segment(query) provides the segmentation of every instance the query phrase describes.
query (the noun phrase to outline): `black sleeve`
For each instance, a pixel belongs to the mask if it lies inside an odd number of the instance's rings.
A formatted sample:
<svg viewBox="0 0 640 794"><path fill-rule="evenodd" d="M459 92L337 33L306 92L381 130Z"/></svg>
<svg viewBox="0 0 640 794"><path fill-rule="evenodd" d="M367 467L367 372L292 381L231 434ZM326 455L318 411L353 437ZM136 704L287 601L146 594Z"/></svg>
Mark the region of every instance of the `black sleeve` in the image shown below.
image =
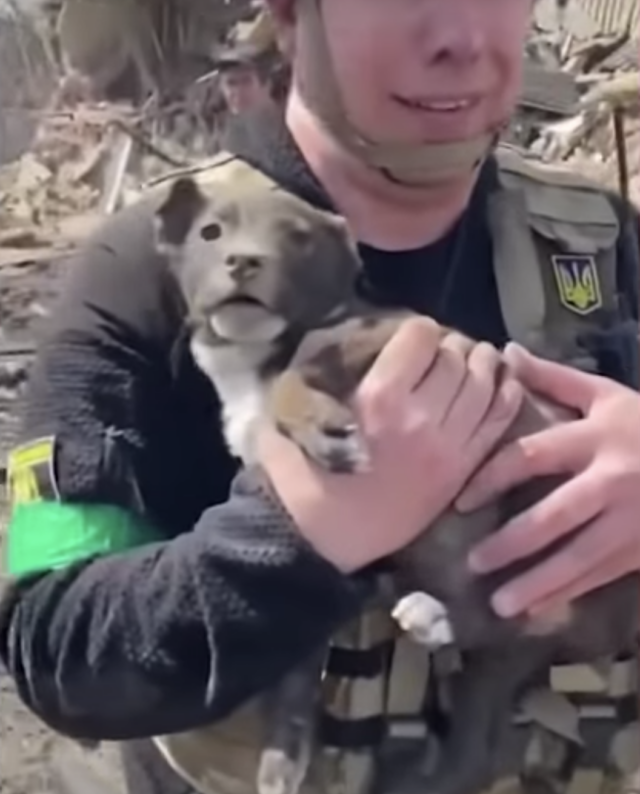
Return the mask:
<svg viewBox="0 0 640 794"><path fill-rule="evenodd" d="M249 475L241 475L227 504L207 510L194 530L168 542L81 564L14 586L5 597L0 615L0 657L14 677L21 698L48 726L73 737L103 740L123 740L192 729L224 716L248 698L265 688L319 646L341 622L353 616L360 605L361 585L342 576L319 557L289 528L281 510Z"/></svg>
<svg viewBox="0 0 640 794"><path fill-rule="evenodd" d="M224 505L203 509L220 501L215 494L194 513L192 522L176 537L169 510L156 510L159 542L117 554L79 561L65 568L13 582L3 593L0 611L0 661L8 668L25 703L48 725L67 735L97 739L124 739L191 729L220 717L263 688L326 640L333 629L359 609L361 584L342 576L301 541L279 503L262 487L255 473L244 473ZM191 458L173 419L181 407L168 399L172 391L168 353L177 327L170 287L153 252L149 208L142 205L115 217L87 246L73 266L71 276L33 370L25 410L25 438L55 435L57 484L64 501L110 504L141 513L159 492L175 496L193 486L200 469L218 465L214 456L205 467ZM219 471L196 487L229 490L229 469L220 453Z"/></svg>

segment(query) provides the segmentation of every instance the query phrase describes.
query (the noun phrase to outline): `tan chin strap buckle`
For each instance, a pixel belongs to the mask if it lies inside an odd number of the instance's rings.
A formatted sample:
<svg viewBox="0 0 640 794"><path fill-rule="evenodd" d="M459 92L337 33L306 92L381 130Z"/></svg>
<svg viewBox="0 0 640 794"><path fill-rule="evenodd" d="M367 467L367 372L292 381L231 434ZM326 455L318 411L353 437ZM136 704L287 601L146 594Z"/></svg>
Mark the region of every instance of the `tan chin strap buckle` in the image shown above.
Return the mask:
<svg viewBox="0 0 640 794"><path fill-rule="evenodd" d="M411 147L402 147L402 157L385 157L386 153L393 156L394 152L376 151L378 147L374 147L370 164L380 169L388 178L401 184L418 186L433 183L443 182L461 175L469 174L481 165L494 146L494 136L486 134L471 140L452 143L436 144L427 144Z"/></svg>

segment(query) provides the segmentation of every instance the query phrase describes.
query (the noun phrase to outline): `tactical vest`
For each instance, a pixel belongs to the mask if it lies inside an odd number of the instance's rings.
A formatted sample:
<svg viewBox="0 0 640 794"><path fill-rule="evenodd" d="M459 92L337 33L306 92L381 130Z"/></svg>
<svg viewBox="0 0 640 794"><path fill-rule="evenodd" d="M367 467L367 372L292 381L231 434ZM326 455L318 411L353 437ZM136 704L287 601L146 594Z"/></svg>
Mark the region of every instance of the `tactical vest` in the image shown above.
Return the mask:
<svg viewBox="0 0 640 794"><path fill-rule="evenodd" d="M616 280L616 245L621 230L617 215L603 191L573 172L546 167L505 146L496 151L499 168L498 186L488 200L488 220L494 247L494 265L503 315L510 337L544 356L594 370L598 364L581 341L591 333L609 329L619 316ZM319 716L321 744L300 794L406 794L406 771L413 763L417 775L408 787L429 794L419 776L435 743L431 705L446 709L446 682L452 659L449 651L431 655L400 633L388 612L370 611L332 637L323 682L323 713ZM547 688L530 693L513 719L513 741L501 752L499 782L483 794L638 794L640 790L640 731L638 721L638 660L604 660L600 666L558 665L551 669ZM263 743L263 711L259 697L240 708L230 718L200 730L155 739L157 745L171 766L202 794L256 794L256 775ZM277 190L276 184L235 157L222 153L206 165L185 171L211 190L222 181L244 181Z"/></svg>

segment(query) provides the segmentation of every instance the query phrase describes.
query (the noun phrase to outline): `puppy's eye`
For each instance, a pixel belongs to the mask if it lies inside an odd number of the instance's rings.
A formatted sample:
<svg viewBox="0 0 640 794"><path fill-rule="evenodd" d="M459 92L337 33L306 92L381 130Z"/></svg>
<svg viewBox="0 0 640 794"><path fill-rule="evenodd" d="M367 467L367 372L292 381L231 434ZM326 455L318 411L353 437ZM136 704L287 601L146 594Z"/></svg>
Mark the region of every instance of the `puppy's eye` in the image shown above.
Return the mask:
<svg viewBox="0 0 640 794"><path fill-rule="evenodd" d="M298 219L288 219L286 223L281 226L280 233L288 243L297 248L302 249L306 248L310 243L312 239L312 230L308 224Z"/></svg>
<svg viewBox="0 0 640 794"><path fill-rule="evenodd" d="M202 227L200 231L201 238L205 241L213 241L217 240L221 237L222 233L222 229L219 223L211 223Z"/></svg>
<svg viewBox="0 0 640 794"><path fill-rule="evenodd" d="M302 247L308 246L311 241L311 234L309 230L305 228L294 228L290 231L292 243L295 245Z"/></svg>

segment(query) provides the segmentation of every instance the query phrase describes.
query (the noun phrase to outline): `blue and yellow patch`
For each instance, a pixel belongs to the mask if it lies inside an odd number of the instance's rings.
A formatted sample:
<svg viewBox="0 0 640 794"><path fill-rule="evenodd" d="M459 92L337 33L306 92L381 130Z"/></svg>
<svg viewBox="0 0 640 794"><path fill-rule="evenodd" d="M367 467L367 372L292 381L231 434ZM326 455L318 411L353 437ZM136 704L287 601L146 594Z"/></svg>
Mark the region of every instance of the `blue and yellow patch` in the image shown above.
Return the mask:
<svg viewBox="0 0 640 794"><path fill-rule="evenodd" d="M593 256L573 254L551 256L560 301L564 307L576 314L585 316L603 307L603 302L597 267Z"/></svg>
<svg viewBox="0 0 640 794"><path fill-rule="evenodd" d="M44 437L22 444L9 452L7 464L7 479L9 503L14 508L19 505L43 501L59 501L60 495L56 479L55 464L55 437Z"/></svg>

